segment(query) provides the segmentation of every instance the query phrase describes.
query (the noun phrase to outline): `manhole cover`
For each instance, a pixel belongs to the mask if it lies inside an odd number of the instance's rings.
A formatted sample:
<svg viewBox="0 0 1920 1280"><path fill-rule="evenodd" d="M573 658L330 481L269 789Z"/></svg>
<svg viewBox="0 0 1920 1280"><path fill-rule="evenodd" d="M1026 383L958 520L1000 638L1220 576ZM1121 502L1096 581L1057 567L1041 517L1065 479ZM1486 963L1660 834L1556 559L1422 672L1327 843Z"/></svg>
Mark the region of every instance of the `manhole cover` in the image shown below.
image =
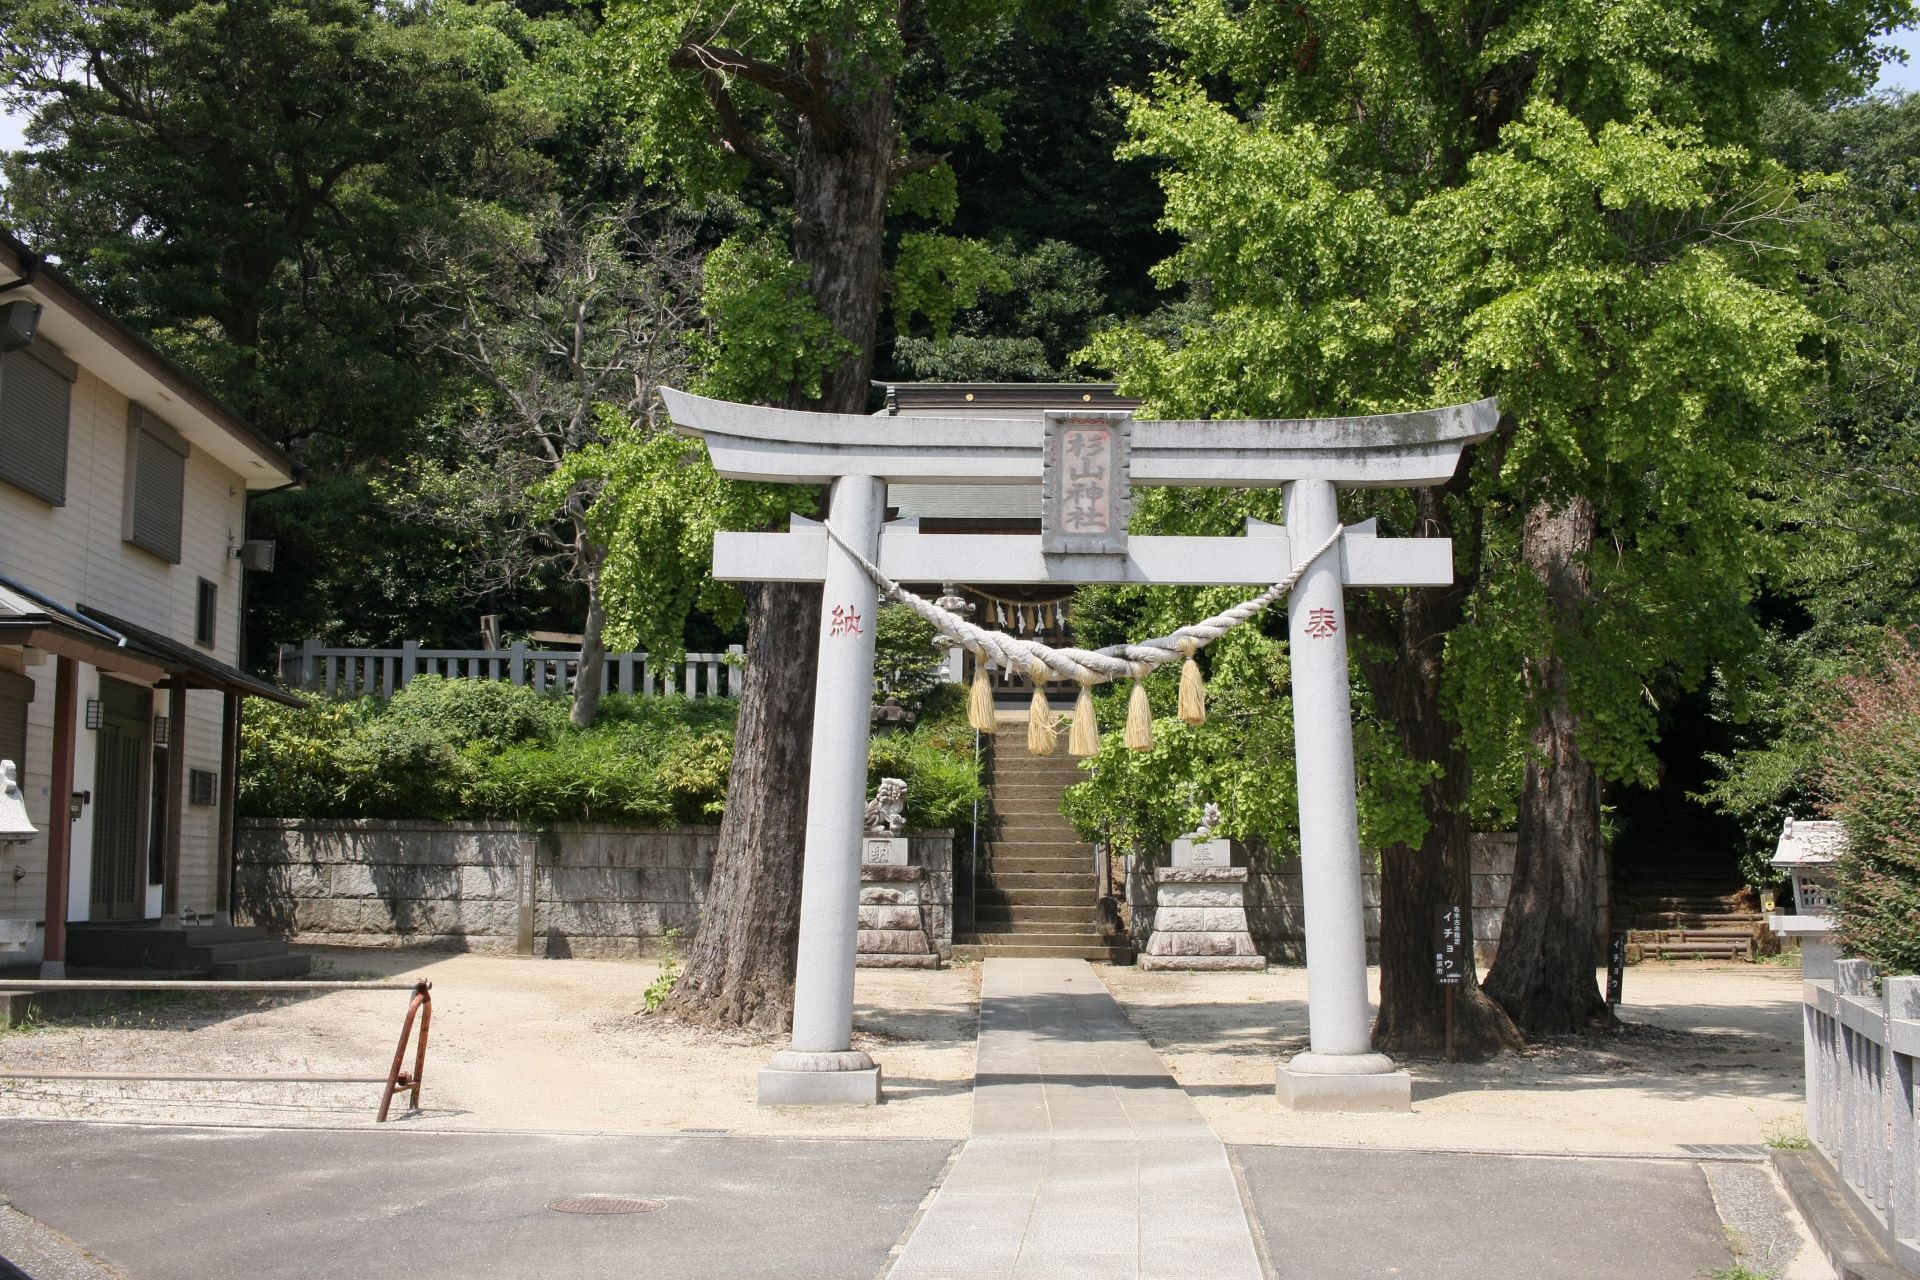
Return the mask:
<svg viewBox="0 0 1920 1280"><path fill-rule="evenodd" d="M632 1214L653 1212L665 1208L665 1202L657 1199L647 1199L596 1194L587 1194L550 1201L546 1208L557 1212L580 1214Z"/></svg>

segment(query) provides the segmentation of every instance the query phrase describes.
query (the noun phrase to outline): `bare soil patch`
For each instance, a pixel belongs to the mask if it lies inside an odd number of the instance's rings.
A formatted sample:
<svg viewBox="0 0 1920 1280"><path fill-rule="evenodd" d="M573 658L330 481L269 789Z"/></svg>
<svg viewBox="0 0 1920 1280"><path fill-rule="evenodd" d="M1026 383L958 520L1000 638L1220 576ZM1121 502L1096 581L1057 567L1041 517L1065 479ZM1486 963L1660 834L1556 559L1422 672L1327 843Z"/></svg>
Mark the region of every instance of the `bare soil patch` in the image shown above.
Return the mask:
<svg viewBox="0 0 1920 1280"><path fill-rule="evenodd" d="M1650 963L1628 970L1619 1033L1551 1042L1477 1064L1418 1059L1400 1064L1414 1075L1414 1112L1398 1116L1299 1116L1278 1108L1272 1096L1277 1064L1307 1046L1305 969L1276 968L1260 973L1151 973L1124 967L1100 967L1101 977L1224 1141L1509 1151L1675 1152L1706 1144L1752 1144L1804 1132L1799 971L1773 967L1704 968Z"/></svg>
<svg viewBox="0 0 1920 1280"><path fill-rule="evenodd" d="M414 1127L656 1133L692 1129L791 1135L962 1137L968 1130L977 1018L977 968L924 971L861 970L856 987L856 1043L883 1060L888 1102L868 1110L836 1109L832 1118L801 1108L758 1108L755 1079L779 1038L726 1034L676 1025L641 1013L645 989L660 972L657 961L549 960L422 951L315 948L317 976L433 981L434 1008L421 1113L395 1121ZM32 1030L0 1033L0 1069L383 1074L390 1063L408 998L405 992L342 992L310 995L145 997L104 1010L49 1020ZM341 1126L372 1122L381 1089L378 1085L0 1081L0 1115L170 1122Z"/></svg>

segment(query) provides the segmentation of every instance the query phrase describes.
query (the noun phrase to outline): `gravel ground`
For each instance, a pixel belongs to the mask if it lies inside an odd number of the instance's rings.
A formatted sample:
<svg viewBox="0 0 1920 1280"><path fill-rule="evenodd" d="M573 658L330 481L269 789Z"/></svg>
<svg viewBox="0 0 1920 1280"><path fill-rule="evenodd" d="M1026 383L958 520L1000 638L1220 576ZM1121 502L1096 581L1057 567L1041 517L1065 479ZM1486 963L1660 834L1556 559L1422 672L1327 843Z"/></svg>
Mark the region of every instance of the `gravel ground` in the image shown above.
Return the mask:
<svg viewBox="0 0 1920 1280"><path fill-rule="evenodd" d="M1275 1067L1307 1044L1305 969L1276 967L1259 973L1149 973L1126 967L1097 967L1104 980L1224 1141L1492 1151L1686 1153L1695 1146L1755 1144L1804 1133L1799 970L1773 967L1702 968L1648 963L1627 971L1621 1033L1603 1038L1550 1043L1478 1064L1414 1061L1401 1064L1415 1076L1412 1115L1352 1116L1295 1115L1273 1103Z"/></svg>
<svg viewBox="0 0 1920 1280"><path fill-rule="evenodd" d="M1803 1132L1797 971L1773 968L1701 969L1643 964L1627 973L1624 1033L1601 1040L1551 1044L1479 1064L1414 1061L1415 1113L1401 1116L1306 1116L1280 1110L1271 1095L1277 1063L1305 1046L1305 971L1292 968L1249 974L1178 974L1095 967L1224 1141L1498 1151L1683 1153L1706 1144L1755 1144ZM432 979L435 1009L421 1114L399 1121L411 1127L652 1133L697 1129L771 1135L965 1137L970 1123L979 968L966 965L939 971L860 970L855 1040L883 1064L887 1104L871 1109L758 1108L755 1076L780 1039L695 1031L637 1013L659 966L649 961L548 960L411 951L321 949L315 957L328 976ZM0 1035L0 1069L384 1072L408 997L397 991L279 997L168 996ZM379 1086L0 1081L0 1116L349 1127L372 1122Z"/></svg>
<svg viewBox="0 0 1920 1280"><path fill-rule="evenodd" d="M431 979L435 1003L420 1114L399 1119L408 1126L454 1129L661 1133L692 1129L778 1135L961 1137L968 1131L977 1017L977 967L927 971L860 970L857 986L856 1042L884 1063L888 1105L825 1116L805 1108L759 1108L754 1100L757 1075L780 1038L714 1034L643 1015L643 993L660 971L655 961L554 960L432 952L316 948L316 977ZM0 1069L383 1074L391 1060L408 995L385 991L288 996L164 996L50 1021L37 1029L0 1033ZM0 1081L0 1116L339 1127L372 1123L379 1085Z"/></svg>

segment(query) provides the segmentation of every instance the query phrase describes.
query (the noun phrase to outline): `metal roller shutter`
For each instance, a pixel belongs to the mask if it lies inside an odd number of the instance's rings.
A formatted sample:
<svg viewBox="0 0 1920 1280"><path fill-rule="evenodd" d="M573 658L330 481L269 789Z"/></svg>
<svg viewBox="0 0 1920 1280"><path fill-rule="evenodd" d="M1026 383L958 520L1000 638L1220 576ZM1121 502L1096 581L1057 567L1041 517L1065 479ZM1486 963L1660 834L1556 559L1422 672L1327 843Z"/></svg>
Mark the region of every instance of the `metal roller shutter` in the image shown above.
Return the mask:
<svg viewBox="0 0 1920 1280"><path fill-rule="evenodd" d="M64 505L71 397L71 379L29 348L0 354L0 478L55 506Z"/></svg>

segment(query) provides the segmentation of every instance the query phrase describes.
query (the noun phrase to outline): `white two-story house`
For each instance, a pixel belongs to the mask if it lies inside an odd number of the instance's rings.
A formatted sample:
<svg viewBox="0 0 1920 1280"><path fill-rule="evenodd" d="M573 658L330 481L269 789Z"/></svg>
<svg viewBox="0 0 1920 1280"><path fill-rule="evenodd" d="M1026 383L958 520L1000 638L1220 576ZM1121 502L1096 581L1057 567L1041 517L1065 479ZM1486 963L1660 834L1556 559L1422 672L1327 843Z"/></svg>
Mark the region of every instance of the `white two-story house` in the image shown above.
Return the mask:
<svg viewBox="0 0 1920 1280"><path fill-rule="evenodd" d="M296 483L295 465L280 449L6 232L0 230L0 759L12 760L35 835L0 847L0 965L36 962L51 977L67 964L114 967L196 967L177 954L196 931L227 921L238 726L245 696L298 700L239 670L244 558L263 563L269 549L244 544L247 495Z"/></svg>

